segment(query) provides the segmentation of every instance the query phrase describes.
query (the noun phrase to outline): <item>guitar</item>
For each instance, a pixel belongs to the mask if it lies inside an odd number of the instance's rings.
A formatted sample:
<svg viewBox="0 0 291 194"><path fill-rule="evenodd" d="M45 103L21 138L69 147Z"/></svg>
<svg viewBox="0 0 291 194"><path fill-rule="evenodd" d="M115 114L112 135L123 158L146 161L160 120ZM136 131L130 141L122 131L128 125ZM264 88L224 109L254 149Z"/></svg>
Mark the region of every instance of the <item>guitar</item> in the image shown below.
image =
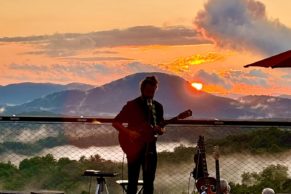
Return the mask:
<svg viewBox="0 0 291 194"><path fill-rule="evenodd" d="M159 132L155 130L156 129L150 126L144 126L142 127L147 129L146 130L140 131L139 131L141 138L138 139L134 141L131 139L129 139L128 135L121 132L119 132L119 136L118 137L120 146L128 158L133 158L137 156L146 144L154 141ZM190 110L186 110L175 117L160 124L158 125L162 128L166 126L168 124L174 121L187 118L188 117L192 116L192 111Z"/></svg>
<svg viewBox="0 0 291 194"><path fill-rule="evenodd" d="M219 146L215 146L214 149L214 157L215 161L216 177L216 194L223 194L221 190L220 181L220 174L219 159Z"/></svg>
<svg viewBox="0 0 291 194"><path fill-rule="evenodd" d="M200 193L205 192L203 193L210 194L215 194L216 179L212 177L209 177L208 171L207 168L206 156L205 151L204 138L203 136L199 136L198 142L197 145L197 152L194 157L194 161L196 164L196 165L193 171L193 177L197 180L196 183L196 187L199 192Z"/></svg>

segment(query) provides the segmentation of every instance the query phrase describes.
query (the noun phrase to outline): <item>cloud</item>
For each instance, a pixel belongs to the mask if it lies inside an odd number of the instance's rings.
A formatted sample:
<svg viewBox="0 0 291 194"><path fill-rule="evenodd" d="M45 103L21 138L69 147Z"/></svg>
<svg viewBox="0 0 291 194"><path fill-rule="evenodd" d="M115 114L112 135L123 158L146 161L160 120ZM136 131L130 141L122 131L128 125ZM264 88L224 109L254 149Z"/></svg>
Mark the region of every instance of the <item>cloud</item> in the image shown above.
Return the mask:
<svg viewBox="0 0 291 194"><path fill-rule="evenodd" d="M234 84L237 83L241 83L249 85L265 87L268 87L268 79L266 78L270 77L266 74L259 70L258 71L254 70L252 70L248 72L236 70L231 70L227 72L226 72L224 76L224 78L228 80Z"/></svg>
<svg viewBox="0 0 291 194"><path fill-rule="evenodd" d="M0 38L0 42L46 42L49 38L51 36L47 35L43 35L39 36L26 36L20 37L22 36L14 37L4 37Z"/></svg>
<svg viewBox="0 0 291 194"><path fill-rule="evenodd" d="M152 65L148 64L144 64L139 62L131 62L133 63L129 63L123 66L124 71L127 72L137 73L140 72L162 72L165 70L163 70L157 66Z"/></svg>
<svg viewBox="0 0 291 194"><path fill-rule="evenodd" d="M38 51L29 53L32 54L45 54L49 56L62 57L71 56L82 50L105 47L131 46L150 45L192 45L196 44L209 43L209 41L204 39L197 33L193 29L180 26L176 26L160 28L153 26L137 26L121 30L117 29L105 31L100 31L82 34L78 33L69 33L39 36L17 37L8 37L0 38L0 42L23 42L41 45Z"/></svg>
<svg viewBox="0 0 291 194"><path fill-rule="evenodd" d="M26 64L17 64L13 63L13 64L8 65L8 69L13 70L22 71L39 72L44 72L49 70L49 67L47 66L42 65Z"/></svg>
<svg viewBox="0 0 291 194"><path fill-rule="evenodd" d="M61 59L72 61L73 60L87 62L102 61L121 61L125 60L126 61L130 61L134 59L122 57L65 57Z"/></svg>
<svg viewBox="0 0 291 194"><path fill-rule="evenodd" d="M210 52L206 54L197 54L186 57L180 57L178 58L174 61L170 63L166 64L160 64L161 67L172 72L178 73L185 73L192 72L192 68L193 70L198 65L210 63L223 60L224 58L225 60L225 54L212 52Z"/></svg>
<svg viewBox="0 0 291 194"><path fill-rule="evenodd" d="M255 70L257 69L249 71L249 75L252 76L262 78L267 78L270 76L266 73L265 73L261 70Z"/></svg>
<svg viewBox="0 0 291 194"><path fill-rule="evenodd" d="M93 54L117 54L119 53L115 51L103 50L97 50L99 51L94 51Z"/></svg>
<svg viewBox="0 0 291 194"><path fill-rule="evenodd" d="M209 73L202 69L198 71L194 76L195 79L198 79L204 82L204 83L211 84L219 85L225 88L226 89L231 89L232 87L233 86L229 83L222 77L215 73Z"/></svg>
<svg viewBox="0 0 291 194"><path fill-rule="evenodd" d="M208 0L204 7L204 9L198 13L194 21L194 24L199 32L201 33L207 38L220 46L240 50L250 50L262 53L266 55L271 55L288 50L290 49L291 35L291 29L281 23L277 20L268 19L266 14L265 5L258 1L252 0Z"/></svg>
<svg viewBox="0 0 291 194"><path fill-rule="evenodd" d="M270 76L259 70L252 70L248 72L241 71L237 70L230 70L222 74L218 74L213 72L206 72L205 70L201 69L193 76L194 79L199 80L206 84L218 85L228 90L232 89L235 84L245 84L255 86L267 87L268 85L268 79L266 79Z"/></svg>
<svg viewBox="0 0 291 194"><path fill-rule="evenodd" d="M2 76L2 79L10 81L10 80L22 82L29 80L33 82L45 82L64 83L79 82L95 84L100 85L111 81L134 73L141 72L161 72L165 71L156 66L137 62L133 62L121 65L110 65L106 64L94 63L89 64L87 63L79 62L74 64L53 64L49 65L29 64L13 64L7 65L6 74Z"/></svg>
<svg viewBox="0 0 291 194"><path fill-rule="evenodd" d="M264 110L268 109L269 106L266 104L259 103L250 107L252 108L250 109L254 109L257 110L255 109Z"/></svg>

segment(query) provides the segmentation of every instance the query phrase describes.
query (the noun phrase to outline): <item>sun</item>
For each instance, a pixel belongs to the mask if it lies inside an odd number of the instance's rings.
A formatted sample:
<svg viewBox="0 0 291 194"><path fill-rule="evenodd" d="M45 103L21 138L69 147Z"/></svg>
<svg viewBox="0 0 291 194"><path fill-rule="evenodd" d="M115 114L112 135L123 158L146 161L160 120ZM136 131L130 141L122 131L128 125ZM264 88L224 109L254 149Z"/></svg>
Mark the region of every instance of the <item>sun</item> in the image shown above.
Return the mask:
<svg viewBox="0 0 291 194"><path fill-rule="evenodd" d="M193 88L194 87L196 90L200 91L201 89L202 91L203 85L202 83L194 82L191 84Z"/></svg>

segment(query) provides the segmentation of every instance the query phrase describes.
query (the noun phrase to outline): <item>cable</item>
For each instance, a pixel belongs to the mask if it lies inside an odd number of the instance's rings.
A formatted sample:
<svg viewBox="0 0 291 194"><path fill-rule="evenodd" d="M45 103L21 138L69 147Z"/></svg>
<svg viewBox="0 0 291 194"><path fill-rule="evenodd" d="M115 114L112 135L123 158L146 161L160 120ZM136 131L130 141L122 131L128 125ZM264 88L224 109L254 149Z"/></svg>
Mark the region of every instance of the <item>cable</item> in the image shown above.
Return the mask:
<svg viewBox="0 0 291 194"><path fill-rule="evenodd" d="M90 180L89 189L89 194L90 194L91 187L92 177L93 176L90 176Z"/></svg>

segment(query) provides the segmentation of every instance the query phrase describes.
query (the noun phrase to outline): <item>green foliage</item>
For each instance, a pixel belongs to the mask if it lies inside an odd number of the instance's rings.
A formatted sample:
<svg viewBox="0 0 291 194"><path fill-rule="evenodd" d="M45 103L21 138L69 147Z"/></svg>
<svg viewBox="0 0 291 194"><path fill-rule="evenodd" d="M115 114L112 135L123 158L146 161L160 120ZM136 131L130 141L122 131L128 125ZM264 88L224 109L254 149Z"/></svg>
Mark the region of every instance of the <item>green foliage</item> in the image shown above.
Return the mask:
<svg viewBox="0 0 291 194"><path fill-rule="evenodd" d="M177 164L179 163L193 161L193 157L195 152L195 149L192 147L186 147L182 145L180 145L174 149L174 152L164 151L160 153L159 154L159 165L169 164L169 163L173 164Z"/></svg>
<svg viewBox="0 0 291 194"><path fill-rule="evenodd" d="M50 154L42 157L37 156L32 158L21 161L18 168L10 163L0 163L0 189L11 190L35 190L39 189L56 190L63 190L67 193L81 193L85 194L88 193L88 189L89 181L88 177L81 176L86 169L91 169L100 170L108 172L120 172L121 166L122 164L104 160L98 155L92 156L87 159L83 157L78 161L67 158L62 158L57 160ZM107 181L107 185L110 185L111 192L115 194L114 190L121 190L114 182L116 178L114 178ZM93 190L96 188L90 188Z"/></svg>
<svg viewBox="0 0 291 194"><path fill-rule="evenodd" d="M78 160L72 160L68 158L61 158L57 160L50 154L42 157L38 156L21 161L18 168L14 165L10 163L0 163L0 189L11 190L33 190L38 189L59 190L63 190L67 193L82 194L88 194L88 186L91 178L82 176L83 172L87 169L101 170L107 172L121 172L122 164L102 159L99 155L92 156L88 158L82 157ZM244 173L242 176L242 184L238 184L230 183L232 193L238 194L253 193L260 193L263 188L267 187L271 187L277 192L291 192L291 180L287 175L288 167L277 164L279 165L271 165L265 168L262 172ZM194 147L189 147L179 146L174 151L174 153L168 152L163 152L159 154L159 165L177 164L179 163L192 161L193 157ZM121 178L113 178L107 179L107 183L110 193L117 193L121 191L121 188L114 181ZM91 193L94 189L94 186L91 187Z"/></svg>
<svg viewBox="0 0 291 194"><path fill-rule="evenodd" d="M222 148L224 148L220 150L224 153L232 153L244 151L248 151L255 154L266 153L276 153L285 151L291 148L291 132L286 130L282 130L275 127L271 127L271 128L253 131L249 133L234 135L227 136L226 138L217 140L213 139L209 139L206 145L209 150L213 149L214 145L218 145Z"/></svg>
<svg viewBox="0 0 291 194"><path fill-rule="evenodd" d="M287 171L288 171L288 167L279 164L277 165L271 165L263 169L263 171L258 173L244 173L242 176L242 184L238 184L230 183L232 193L240 194L249 193L260 193L263 189L264 188L268 187L273 188L276 192L282 192L282 193L291 191L291 186L290 184L291 180L288 176Z"/></svg>
<svg viewBox="0 0 291 194"><path fill-rule="evenodd" d="M15 178L19 177L19 173L17 167L12 164L9 162L7 163L0 163L0 180L1 184L5 186L10 184L11 181Z"/></svg>

